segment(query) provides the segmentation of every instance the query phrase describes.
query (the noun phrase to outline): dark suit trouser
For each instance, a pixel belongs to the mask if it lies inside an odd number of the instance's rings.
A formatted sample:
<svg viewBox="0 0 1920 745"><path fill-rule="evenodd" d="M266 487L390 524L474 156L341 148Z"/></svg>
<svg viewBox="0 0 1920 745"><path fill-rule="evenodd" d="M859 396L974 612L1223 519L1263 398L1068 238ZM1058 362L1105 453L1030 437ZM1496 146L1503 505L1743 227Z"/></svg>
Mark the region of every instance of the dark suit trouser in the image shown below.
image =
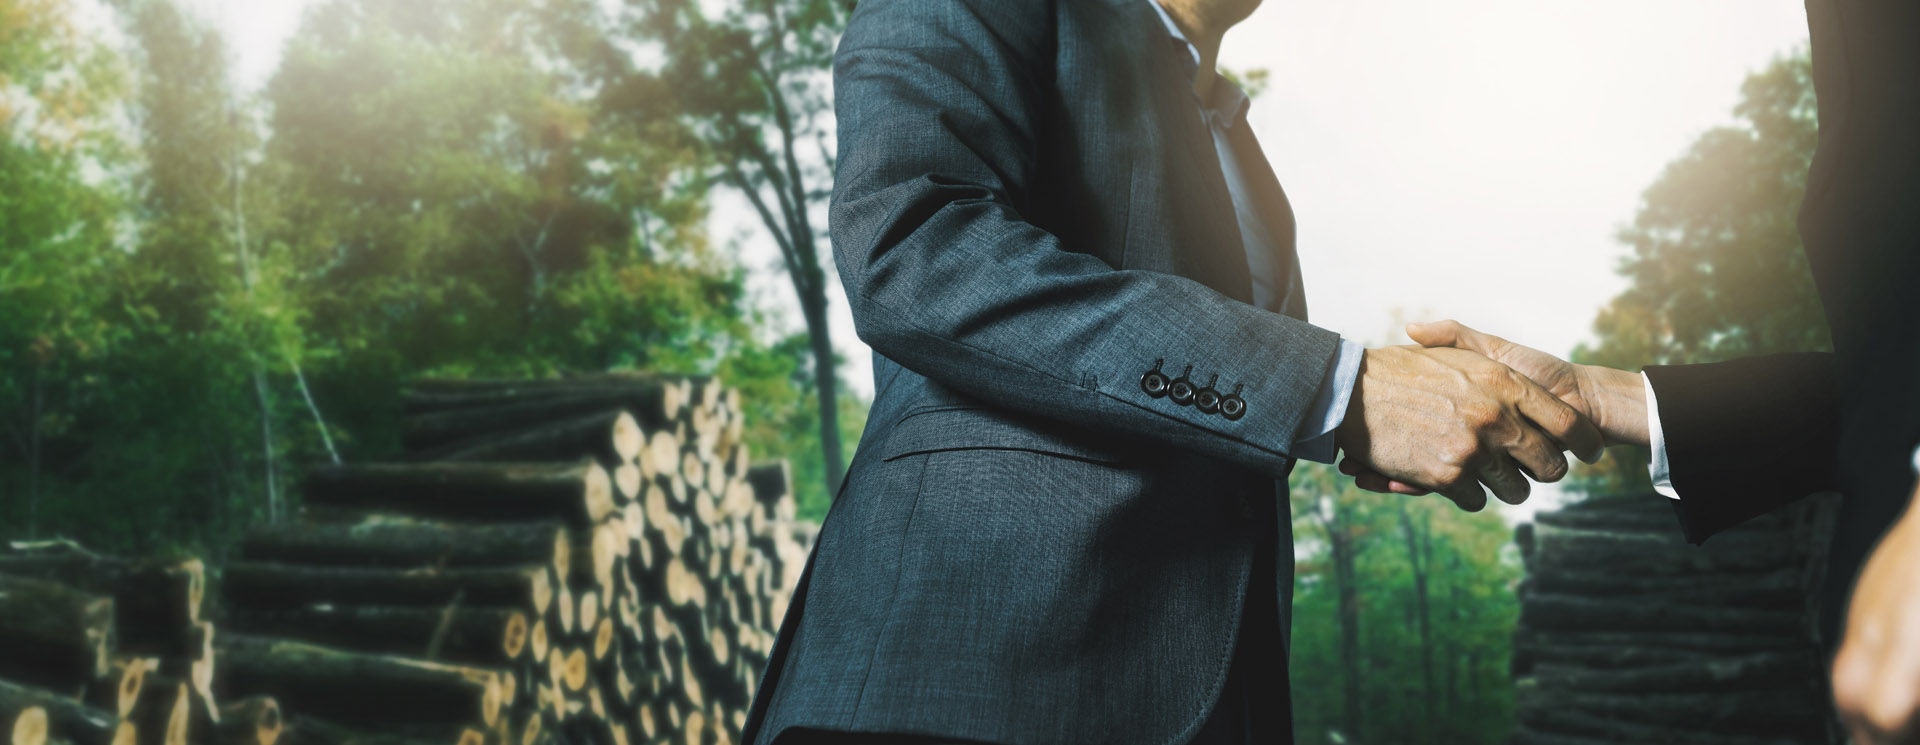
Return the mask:
<svg viewBox="0 0 1920 745"><path fill-rule="evenodd" d="M1227 678L1212 713L1188 745L1291 745L1292 737L1288 680L1278 607L1277 538L1258 539L1241 624ZM835 732L802 729L783 732L776 745L964 745L955 740L909 735Z"/></svg>

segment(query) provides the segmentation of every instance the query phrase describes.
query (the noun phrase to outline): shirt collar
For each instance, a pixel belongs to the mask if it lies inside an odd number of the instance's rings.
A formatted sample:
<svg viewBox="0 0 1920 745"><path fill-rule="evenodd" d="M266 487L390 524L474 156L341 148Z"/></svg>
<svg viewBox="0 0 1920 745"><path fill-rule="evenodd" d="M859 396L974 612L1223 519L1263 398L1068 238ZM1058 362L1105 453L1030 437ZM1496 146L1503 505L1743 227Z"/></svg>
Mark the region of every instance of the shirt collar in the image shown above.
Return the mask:
<svg viewBox="0 0 1920 745"><path fill-rule="evenodd" d="M1143 0L1153 9L1169 34L1171 42L1179 45L1186 53L1183 57L1190 78L1197 81L1200 74L1210 74L1216 77L1212 90L1211 100L1201 102L1202 109L1210 117L1229 127L1243 120L1250 106L1250 100L1241 88L1217 72L1200 70L1201 56L1196 46L1190 41L1157 0Z"/></svg>

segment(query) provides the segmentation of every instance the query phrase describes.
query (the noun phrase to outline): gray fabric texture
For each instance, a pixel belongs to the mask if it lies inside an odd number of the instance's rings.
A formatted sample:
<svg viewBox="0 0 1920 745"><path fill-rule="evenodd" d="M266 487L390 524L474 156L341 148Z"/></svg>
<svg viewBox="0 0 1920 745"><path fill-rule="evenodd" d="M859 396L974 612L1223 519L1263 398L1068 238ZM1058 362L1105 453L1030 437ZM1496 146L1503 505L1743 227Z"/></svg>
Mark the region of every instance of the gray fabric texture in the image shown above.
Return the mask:
<svg viewBox="0 0 1920 745"><path fill-rule="evenodd" d="M1283 482L1293 463L1286 453L1335 356L1338 335L1306 324L1290 206L1263 157L1242 162L1278 246L1275 311L1251 306L1248 263L1218 161L1176 54L1146 0L864 0L856 8L834 62L839 161L830 219L835 258L862 338L875 350L876 397L863 438L784 623L743 740L767 744L785 728L920 735L993 743L1182 743L1192 738L1218 696L1232 655L1257 539L1291 545ZM1240 418L1143 390L1142 377L1155 367L1246 402ZM1292 581L1291 550L1272 556L1279 628L1283 642ZM1285 676L1285 648L1272 652L1268 674Z"/></svg>

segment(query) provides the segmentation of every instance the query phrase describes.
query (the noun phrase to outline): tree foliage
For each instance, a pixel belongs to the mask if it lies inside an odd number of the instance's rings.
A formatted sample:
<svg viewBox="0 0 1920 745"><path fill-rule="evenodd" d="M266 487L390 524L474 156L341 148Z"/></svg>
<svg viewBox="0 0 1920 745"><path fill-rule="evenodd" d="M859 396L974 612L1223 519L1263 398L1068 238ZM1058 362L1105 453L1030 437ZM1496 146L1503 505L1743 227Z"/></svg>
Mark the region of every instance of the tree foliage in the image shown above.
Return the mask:
<svg viewBox="0 0 1920 745"><path fill-rule="evenodd" d="M599 72L612 43L631 31L590 2L495 0L329 0L312 5L260 95L235 90L226 46L210 23L172 0L110 0L110 9L72 0L0 0L0 186L0 409L9 457L0 460L0 537L67 535L106 549L142 551L181 546L217 557L237 529L275 515L302 467L331 458L385 458L397 450L397 391L416 375L537 375L618 368L717 375L748 393L757 457L799 457L819 447L817 402L808 385L809 337L785 335L778 313L756 306L745 291L747 270L706 237L713 153L696 136L687 100L609 85ZM825 489L800 483L804 514L824 512ZM847 401L847 424L858 428L860 401ZM91 9L109 25L77 23Z"/></svg>
<svg viewBox="0 0 1920 745"><path fill-rule="evenodd" d="M1778 59L1744 81L1736 123L1706 131L1647 188L1634 221L1619 232L1619 239L1632 249L1619 268L1630 287L1604 307L1595 322L1596 342L1574 351L1574 360L1632 370L1646 365L1709 362L1760 354L1831 349L1825 320L1798 235L1796 219L1816 141L1816 111L1809 58L1804 50ZM1595 494L1648 491L1645 449L1613 448L1599 465L1577 468L1571 486Z"/></svg>
<svg viewBox="0 0 1920 745"><path fill-rule="evenodd" d="M1303 745L1343 742L1389 742L1419 744L1493 743L1502 741L1513 723L1512 686L1508 671L1509 647L1518 610L1512 588L1522 572L1511 546L1511 530L1494 512L1464 513L1438 497L1409 498L1363 492L1329 466L1302 463L1290 479L1296 563L1291 677L1296 736Z"/></svg>

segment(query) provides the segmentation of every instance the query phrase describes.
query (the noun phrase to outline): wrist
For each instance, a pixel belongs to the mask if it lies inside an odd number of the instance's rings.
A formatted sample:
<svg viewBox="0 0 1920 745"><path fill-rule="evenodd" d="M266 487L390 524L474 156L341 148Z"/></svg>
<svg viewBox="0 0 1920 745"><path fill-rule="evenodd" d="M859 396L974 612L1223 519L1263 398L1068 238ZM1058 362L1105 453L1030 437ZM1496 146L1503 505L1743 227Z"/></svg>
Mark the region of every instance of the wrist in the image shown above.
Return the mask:
<svg viewBox="0 0 1920 745"><path fill-rule="evenodd" d="M1601 432L1608 445L1621 444L1648 445L1649 437L1645 384L1640 374L1597 365L1577 365L1584 396L1589 404L1588 416Z"/></svg>

